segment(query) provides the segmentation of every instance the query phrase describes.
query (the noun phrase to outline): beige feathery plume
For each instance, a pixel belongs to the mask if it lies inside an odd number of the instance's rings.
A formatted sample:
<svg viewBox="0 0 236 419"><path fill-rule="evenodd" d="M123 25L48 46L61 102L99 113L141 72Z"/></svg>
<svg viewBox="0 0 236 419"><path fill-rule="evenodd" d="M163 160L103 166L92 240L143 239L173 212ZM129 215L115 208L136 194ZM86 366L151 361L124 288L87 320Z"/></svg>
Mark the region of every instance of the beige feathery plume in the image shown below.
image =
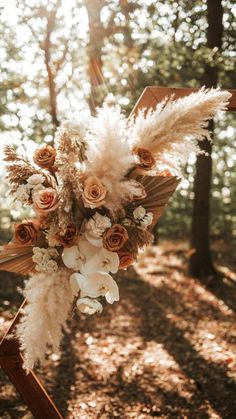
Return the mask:
<svg viewBox="0 0 236 419"><path fill-rule="evenodd" d="M132 118L129 128L129 140L131 145L146 148L152 152L158 163L164 161L170 164L174 162L173 167L177 163L184 163L187 159L191 151L200 152L196 140L203 140L206 136L210 141L210 134L207 128L207 122L210 118L214 117L217 112L225 109L231 94L227 91L221 91L219 88L215 89L207 89L203 88L196 92L174 101L173 98L167 99L158 104L154 110L149 110L145 115L145 111L140 111L136 118Z"/></svg>
<svg viewBox="0 0 236 419"><path fill-rule="evenodd" d="M129 144L126 137L127 133L127 121L121 112L120 107L109 107L105 105L98 112L96 117L91 119L90 128L86 137L88 145L87 154L88 160L86 174L97 176L107 190L107 195L105 205L112 213L120 210L123 202L131 195L135 194L136 190L134 182L129 180L123 180L128 171L135 163L134 157L131 152Z"/></svg>
<svg viewBox="0 0 236 419"><path fill-rule="evenodd" d="M61 269L57 272L50 275L43 273L35 273L26 283L24 293L27 303L23 309L21 321L18 325L16 330L16 334L19 339L22 350L24 354L24 367L28 369L32 368L38 360L43 361L48 345L52 345L53 351L58 351L62 333L62 329L67 319L71 306L73 298L69 283L70 272L65 269Z"/></svg>

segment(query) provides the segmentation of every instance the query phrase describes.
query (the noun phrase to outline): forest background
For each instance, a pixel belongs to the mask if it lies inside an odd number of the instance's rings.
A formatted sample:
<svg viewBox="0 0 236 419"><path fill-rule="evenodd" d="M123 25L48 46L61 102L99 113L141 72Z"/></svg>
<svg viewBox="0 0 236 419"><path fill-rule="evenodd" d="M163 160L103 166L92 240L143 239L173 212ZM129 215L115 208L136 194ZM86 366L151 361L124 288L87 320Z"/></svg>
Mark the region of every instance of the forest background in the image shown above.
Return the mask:
<svg viewBox="0 0 236 419"><path fill-rule="evenodd" d="M157 246L153 246L140 255L135 268L121 273L117 279L120 287L121 301L117 304L105 306L101 316L83 317L74 312L63 338L61 356L49 351L45 367L37 368L37 373L65 418L151 418L235 418L236 360L235 354L236 260L235 252L236 236L236 120L234 112L224 112L209 127L213 134L213 145L205 141L200 145L209 155L197 157L191 156L184 170L182 182L155 229ZM0 0L0 246L11 238L13 224L30 214L21 206L12 206L4 179L3 146L9 143L32 157L34 150L43 142L52 143L54 133L62 120L92 113L105 102L111 105L120 105L127 117L146 86L185 87L218 86L228 89L236 88L236 5L234 0L135 0ZM23 286L24 278L5 272L0 272L0 323L2 336L8 328L23 298L18 289ZM28 410L5 375L0 373L1 400L0 415L3 419L30 418Z"/></svg>

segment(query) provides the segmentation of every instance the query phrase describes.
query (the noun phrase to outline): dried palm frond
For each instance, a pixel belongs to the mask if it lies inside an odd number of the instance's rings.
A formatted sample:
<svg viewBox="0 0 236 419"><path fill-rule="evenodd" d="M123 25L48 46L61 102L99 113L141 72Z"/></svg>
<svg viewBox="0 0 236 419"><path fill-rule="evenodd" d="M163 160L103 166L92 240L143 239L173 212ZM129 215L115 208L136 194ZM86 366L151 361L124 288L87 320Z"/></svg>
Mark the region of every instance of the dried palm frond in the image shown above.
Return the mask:
<svg viewBox="0 0 236 419"><path fill-rule="evenodd" d="M34 271L35 264L32 260L33 250L34 245L23 245L15 242L11 242L4 246L2 251L0 254L0 270L22 274L27 274Z"/></svg>
<svg viewBox="0 0 236 419"><path fill-rule="evenodd" d="M164 210L170 197L171 197L181 180L174 176L143 176L139 175L134 178L143 185L147 194L147 196L143 199L134 201L127 206L127 210L132 210L140 205L144 207L147 212L152 212L154 216L153 221L154 225Z"/></svg>

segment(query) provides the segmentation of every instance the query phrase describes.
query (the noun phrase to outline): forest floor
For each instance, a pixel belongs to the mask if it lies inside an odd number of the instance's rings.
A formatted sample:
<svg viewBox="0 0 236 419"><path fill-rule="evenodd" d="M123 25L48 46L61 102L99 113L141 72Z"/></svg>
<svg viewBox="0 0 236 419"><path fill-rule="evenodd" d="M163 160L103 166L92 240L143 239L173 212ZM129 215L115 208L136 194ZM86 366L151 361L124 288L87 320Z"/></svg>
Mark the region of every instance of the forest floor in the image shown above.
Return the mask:
<svg viewBox="0 0 236 419"><path fill-rule="evenodd" d="M222 272L222 278L201 282L186 275L188 253L186 244L181 242L176 243L164 242L160 246L147 249L140 257L135 269L128 270L117 278L120 290L120 302L110 306L106 305L101 315L92 317L79 316L75 313L69 324L62 343L62 355L49 354L45 366L38 371L38 375L43 382L59 408L64 418L89 419L132 418L143 419L155 417L162 418L181 418L200 419L236 418L236 355L235 350L236 334L235 315L233 311L236 307L236 276L233 272L236 261L229 258L226 247L221 243L216 243L217 262ZM29 412L6 377L0 373L1 398L0 419L31 418ZM20 296L16 291L16 279L5 275L1 281L2 303L3 312L0 318L2 330L6 329L21 300Z"/></svg>

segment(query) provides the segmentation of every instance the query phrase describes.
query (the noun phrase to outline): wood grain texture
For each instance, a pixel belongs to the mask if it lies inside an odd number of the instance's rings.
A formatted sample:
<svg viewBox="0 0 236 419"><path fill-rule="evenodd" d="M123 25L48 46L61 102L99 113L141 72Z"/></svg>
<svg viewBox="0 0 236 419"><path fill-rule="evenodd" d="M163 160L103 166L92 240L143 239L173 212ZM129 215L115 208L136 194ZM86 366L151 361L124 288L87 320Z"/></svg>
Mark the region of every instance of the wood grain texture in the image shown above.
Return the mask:
<svg viewBox="0 0 236 419"><path fill-rule="evenodd" d="M17 390L33 415L37 419L62 419L62 417L52 400L32 370L31 369L27 375L23 367L23 359L20 352L19 343L15 336L11 337L21 317L22 309L26 303L25 300L17 313L10 327L3 338L0 344L0 364L3 370Z"/></svg>
<svg viewBox="0 0 236 419"><path fill-rule="evenodd" d="M131 116L136 114L139 109L145 108L150 109L148 108L153 108L160 102L168 96L173 95L173 98L176 99L186 96L194 92L196 92L200 89L194 88L184 88L166 87L162 87L150 86L145 88L142 94L138 100L131 114ZM229 100L229 104L227 110L228 111L236 111L236 89L224 89L230 92L232 96Z"/></svg>
<svg viewBox="0 0 236 419"><path fill-rule="evenodd" d="M157 103L163 100L166 96L170 96L173 95L174 99L175 99L186 96L194 92L196 92L200 89L194 88L180 88L162 87L158 87L152 86L154 87L148 87L148 88L154 97ZM236 111L236 89L222 89L229 91L232 95L230 99L229 100L229 104L227 110L230 111Z"/></svg>

